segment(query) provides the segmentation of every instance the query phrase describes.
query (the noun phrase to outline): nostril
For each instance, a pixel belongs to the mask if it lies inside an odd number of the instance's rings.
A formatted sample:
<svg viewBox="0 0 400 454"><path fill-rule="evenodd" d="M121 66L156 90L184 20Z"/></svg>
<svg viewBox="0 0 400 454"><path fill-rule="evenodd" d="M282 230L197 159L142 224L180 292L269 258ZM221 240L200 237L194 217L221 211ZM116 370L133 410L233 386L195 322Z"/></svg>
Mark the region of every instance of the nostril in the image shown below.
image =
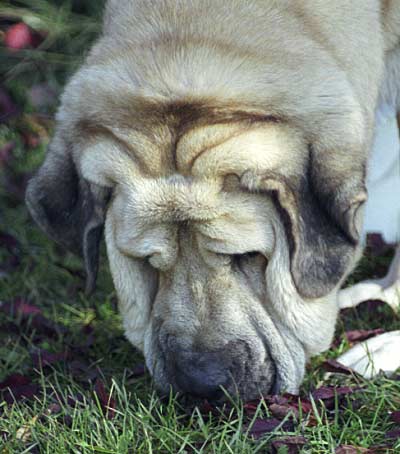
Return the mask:
<svg viewBox="0 0 400 454"><path fill-rule="evenodd" d="M183 360L178 361L176 365L176 381L179 388L182 392L202 398L217 399L223 396L223 388L227 388L230 383L230 376L229 369L224 366L224 361L218 361L214 358L207 358L207 355L197 354L191 354Z"/></svg>

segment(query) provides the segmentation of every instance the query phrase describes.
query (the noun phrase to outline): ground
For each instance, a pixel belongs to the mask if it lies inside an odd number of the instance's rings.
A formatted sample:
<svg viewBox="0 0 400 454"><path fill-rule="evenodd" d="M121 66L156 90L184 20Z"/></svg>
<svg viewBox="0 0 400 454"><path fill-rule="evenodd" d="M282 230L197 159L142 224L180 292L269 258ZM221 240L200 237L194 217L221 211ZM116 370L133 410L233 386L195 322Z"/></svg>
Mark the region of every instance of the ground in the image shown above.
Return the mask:
<svg viewBox="0 0 400 454"><path fill-rule="evenodd" d="M97 290L89 299L83 294L84 272L79 259L63 251L43 235L32 222L23 203L23 194L26 180L42 160L53 125L52 120L59 93L66 78L77 63L76 59L65 69L63 65L77 52L82 42L94 37L97 20L90 8L93 2L87 1L68 9L67 2L57 1L62 7L55 9L46 1L5 2L0 8L0 26L5 34L10 26L26 21L38 35L28 48L20 51L3 49L0 70L6 76L0 89L0 318L0 453L212 453L333 453L400 452L400 375L390 378L382 376L370 381L343 373L332 360L362 338L399 327L399 316L378 302L369 302L341 314L334 343L329 351L311 361L299 396L266 397L256 402L245 403L232 400L223 408L216 408L206 402L195 408L189 408L172 395L167 399L160 399L155 392L141 356L124 337L115 294L103 251ZM384 274L393 250L372 238L370 248L349 282ZM75 24L76 13L86 20L85 34Z"/></svg>

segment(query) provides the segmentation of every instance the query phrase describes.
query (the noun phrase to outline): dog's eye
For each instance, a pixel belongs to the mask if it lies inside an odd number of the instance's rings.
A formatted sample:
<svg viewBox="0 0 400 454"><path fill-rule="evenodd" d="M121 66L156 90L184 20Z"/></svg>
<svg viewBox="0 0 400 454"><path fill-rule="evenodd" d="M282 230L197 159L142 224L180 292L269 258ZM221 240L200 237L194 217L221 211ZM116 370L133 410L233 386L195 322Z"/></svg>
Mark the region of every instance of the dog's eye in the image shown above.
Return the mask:
<svg viewBox="0 0 400 454"><path fill-rule="evenodd" d="M242 260L251 259L256 257L260 254L259 253L255 251L251 251L243 254L234 254L232 257L234 261L238 261Z"/></svg>

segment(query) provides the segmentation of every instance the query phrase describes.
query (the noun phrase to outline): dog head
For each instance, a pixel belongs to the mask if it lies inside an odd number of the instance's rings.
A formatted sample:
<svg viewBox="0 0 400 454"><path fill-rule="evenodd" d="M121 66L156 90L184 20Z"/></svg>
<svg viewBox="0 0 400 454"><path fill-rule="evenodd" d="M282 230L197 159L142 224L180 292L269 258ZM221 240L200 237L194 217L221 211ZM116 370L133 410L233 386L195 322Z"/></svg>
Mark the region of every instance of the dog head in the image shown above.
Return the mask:
<svg viewBox="0 0 400 454"><path fill-rule="evenodd" d="M330 168L314 150L313 135L303 129L300 122L269 112L247 96L188 94L170 95L155 90L151 77L145 88L139 86L150 74L144 63L142 75L133 75L126 61L113 59L113 68L108 63L107 49L102 53L95 47L88 64L70 82L63 96L56 132L43 165L28 186L26 201L33 217L49 236L67 248L83 255L88 276L87 289L93 288L96 276L99 244L104 226L110 268L118 295L126 336L145 356L147 365L160 391L174 390L200 397L217 398L221 396L221 387L246 399L281 390L296 392L302 380L306 359L330 346L337 314L336 291L355 261L357 251L360 207L364 199L364 174L344 165ZM290 93L287 98L279 97L280 104L302 106L297 98L290 104ZM165 73L158 80L160 86L169 82ZM312 117L311 109L305 109L305 116ZM352 184L342 184L350 176Z"/></svg>

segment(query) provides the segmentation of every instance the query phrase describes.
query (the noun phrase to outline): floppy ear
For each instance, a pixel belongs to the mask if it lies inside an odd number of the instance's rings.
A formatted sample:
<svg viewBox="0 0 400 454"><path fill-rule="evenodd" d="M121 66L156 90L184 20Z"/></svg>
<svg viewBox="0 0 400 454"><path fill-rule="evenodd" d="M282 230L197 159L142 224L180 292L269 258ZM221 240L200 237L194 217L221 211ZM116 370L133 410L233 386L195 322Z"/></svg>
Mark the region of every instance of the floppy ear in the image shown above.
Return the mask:
<svg viewBox="0 0 400 454"><path fill-rule="evenodd" d="M324 206L317 194L319 189L315 187L310 173L302 177L292 177L288 178L275 172L269 172L259 176L255 176L249 173L245 174L242 179L243 184L250 189L265 191L271 194L283 220L289 245L291 274L296 287L300 295L307 298L319 298L329 293L340 281L349 269L354 259L354 255L358 242L355 217L360 213L358 209L350 208L344 204L338 208L341 211L332 215L333 206Z"/></svg>
<svg viewBox="0 0 400 454"><path fill-rule="evenodd" d="M46 234L67 249L83 257L87 274L86 285L86 293L94 291L98 268L99 249L102 233L107 202L110 194L110 190L89 183L80 176L72 157L72 146L56 134L48 150L44 163L33 178L29 182L26 193L26 203L33 218Z"/></svg>

